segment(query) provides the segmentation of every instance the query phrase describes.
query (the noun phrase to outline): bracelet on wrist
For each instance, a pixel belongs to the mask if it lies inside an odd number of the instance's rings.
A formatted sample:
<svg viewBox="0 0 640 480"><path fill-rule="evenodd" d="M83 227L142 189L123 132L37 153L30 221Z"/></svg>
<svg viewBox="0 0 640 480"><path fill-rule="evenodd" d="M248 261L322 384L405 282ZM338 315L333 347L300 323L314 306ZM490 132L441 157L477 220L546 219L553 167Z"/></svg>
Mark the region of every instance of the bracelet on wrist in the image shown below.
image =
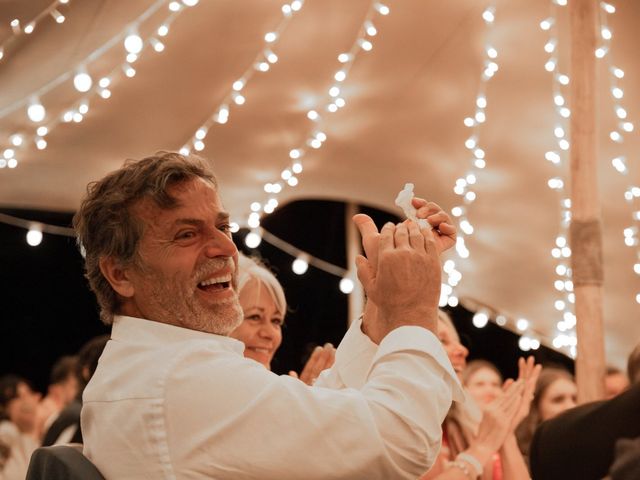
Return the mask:
<svg viewBox="0 0 640 480"><path fill-rule="evenodd" d="M483 472L483 466L477 458L470 454L466 452L460 452L456 457L455 461L463 461L467 463L472 466L477 476L481 476Z"/></svg>
<svg viewBox="0 0 640 480"><path fill-rule="evenodd" d="M455 461L448 462L448 467L451 468L457 468L461 470L465 475L465 476L471 480L476 480L477 476L475 475L474 474L465 462L460 460L453 460Z"/></svg>

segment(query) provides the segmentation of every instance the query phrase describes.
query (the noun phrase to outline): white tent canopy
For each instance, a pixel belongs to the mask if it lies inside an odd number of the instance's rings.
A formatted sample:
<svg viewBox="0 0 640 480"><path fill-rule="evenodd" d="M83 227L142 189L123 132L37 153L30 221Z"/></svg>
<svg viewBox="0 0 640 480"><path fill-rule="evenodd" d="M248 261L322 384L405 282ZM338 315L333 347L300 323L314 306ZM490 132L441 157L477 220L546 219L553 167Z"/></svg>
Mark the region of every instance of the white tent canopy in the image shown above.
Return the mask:
<svg viewBox="0 0 640 480"><path fill-rule="evenodd" d="M252 201L264 203L269 196L262 186L279 180L282 170L291 166L290 150L305 147L298 186L285 188L276 196L281 205L294 199L319 198L353 201L389 210L405 182L414 182L416 192L449 210L466 203L453 190L457 179L474 172L476 200L466 206L466 217L475 230L464 238L471 255L465 260L451 254L462 277L455 294L506 315L512 328L519 317L530 320L531 334L546 342L555 337L562 315L553 305L565 295L554 288L558 261L550 256L560 230L561 198L568 196L569 184L563 194L548 188L548 180L559 176L568 184L568 162L558 168L544 158L547 151L559 151L555 126L569 127L554 104L554 76L543 67L554 54L543 49L553 33L557 33L557 72L569 74L567 9L550 2L496 0L492 27L481 16L491 2L386 1L391 13L382 16L369 0L308 0L283 23L282 0L204 0L171 14L167 2L100 0L62 2L5 0L0 13L0 36L5 56L0 62L0 150L13 149L18 167L0 169L0 206L56 210L75 210L88 182L119 166L125 158L140 158L161 149L176 150L189 143L198 129L211 119L231 93L233 83L245 74L242 107L230 101L228 123L211 122L201 154L212 161L221 184L224 201L234 220L245 225ZM625 246L623 230L636 224L631 214L639 205L624 200L624 191L640 182L637 154L640 150L638 132L623 132L614 113L609 66L622 67L626 76L616 80L624 95L617 102L626 109L628 122L640 118L640 64L638 58L640 3L616 1L616 13L601 12L614 36L598 68L600 191L604 232L606 349L608 362L620 366L640 337L637 296L640 284L632 266L638 261L636 246ZM481 90L487 98L486 121L473 131L486 155L485 169L472 168L474 157L464 142L473 132L462 121L475 114L477 97ZM346 104L334 113L325 110L339 69L338 54L349 51L359 38L372 42L371 51L358 48L338 93ZM164 44L164 52L156 53L150 44L131 65L137 72L131 79L122 74L125 62L124 33L136 27L143 42L152 37ZM73 89L73 75L82 67L97 80L111 73L110 99ZM46 149L38 150L32 138L37 127L25 113L37 92L47 115L41 125L50 125ZM43 11L55 9L67 18L59 25L48 12L37 20L30 35L11 28L13 18L21 19L21 30ZM489 45L496 49L499 69L487 82L481 81ZM57 121L67 110L77 110L85 97L90 106L80 123ZM265 73L252 68L266 47L279 57ZM625 155L629 172L623 176L611 166L611 158ZM305 143L315 131L324 133L327 139L318 150ZM165 38L155 32L169 14L172 22ZM364 35L361 30L367 17L376 28L376 36ZM539 23L552 15L557 19L549 31L540 30ZM265 44L265 34L281 26L277 40ZM609 132L618 129L624 134L622 143L610 141ZM22 134L26 143L14 148L10 136ZM309 109L321 113L318 121L307 118ZM159 9L145 18L140 17L157 3ZM113 48L103 47L114 38ZM68 74L54 87L57 77Z"/></svg>

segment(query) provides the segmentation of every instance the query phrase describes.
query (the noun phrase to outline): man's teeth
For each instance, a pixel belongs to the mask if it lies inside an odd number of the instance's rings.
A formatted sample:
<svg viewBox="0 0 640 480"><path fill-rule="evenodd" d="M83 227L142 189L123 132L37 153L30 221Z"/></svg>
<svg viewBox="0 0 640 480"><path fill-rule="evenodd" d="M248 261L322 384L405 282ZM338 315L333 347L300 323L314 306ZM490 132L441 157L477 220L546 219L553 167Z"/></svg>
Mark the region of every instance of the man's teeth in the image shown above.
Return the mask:
<svg viewBox="0 0 640 480"><path fill-rule="evenodd" d="M204 287L209 285L225 283L229 283L231 280L231 275L229 274L227 275L213 278L205 280L199 283L199 286Z"/></svg>
<svg viewBox="0 0 640 480"><path fill-rule="evenodd" d="M269 353L269 350L265 348L252 347L248 347L249 349L254 351L258 353L262 353L267 354Z"/></svg>

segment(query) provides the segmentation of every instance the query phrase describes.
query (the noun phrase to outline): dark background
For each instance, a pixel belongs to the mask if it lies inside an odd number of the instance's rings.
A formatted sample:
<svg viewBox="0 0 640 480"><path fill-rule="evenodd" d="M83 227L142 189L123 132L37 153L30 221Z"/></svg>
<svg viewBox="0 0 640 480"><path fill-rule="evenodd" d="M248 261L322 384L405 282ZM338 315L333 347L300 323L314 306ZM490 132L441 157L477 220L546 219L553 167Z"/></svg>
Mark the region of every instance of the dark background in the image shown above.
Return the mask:
<svg viewBox="0 0 640 480"><path fill-rule="evenodd" d="M108 332L110 328L100 323L97 304L83 276L82 260L73 238L45 233L42 243L35 248L26 244L25 229L0 222L0 374L15 373L28 378L39 391L45 391L51 366L62 354L75 354L89 338ZM330 342L337 345L347 329L347 296L337 288L340 278L311 266L303 276L295 275L290 268L293 257L264 241L254 250L247 249L243 241L247 230L242 230L234 235L234 241L245 254L260 256L274 272L285 288L289 307L283 332L283 341L272 365L274 372L300 371L306 358L315 345ZM307 200L293 202L280 208L261 222L265 229L299 249L333 264L346 268L345 233L345 204L341 202ZM519 336L492 323L479 330L471 324L473 312L460 306L449 310L463 341L470 350L469 359L484 358L496 364L505 377L517 375L516 359L523 354L517 346ZM24 210L1 209L1 212L20 218L66 227L70 226L72 214ZM539 362L561 364L573 371L573 360L543 346L534 353ZM397 216L360 205L360 211L369 214L380 227L387 221L399 221Z"/></svg>

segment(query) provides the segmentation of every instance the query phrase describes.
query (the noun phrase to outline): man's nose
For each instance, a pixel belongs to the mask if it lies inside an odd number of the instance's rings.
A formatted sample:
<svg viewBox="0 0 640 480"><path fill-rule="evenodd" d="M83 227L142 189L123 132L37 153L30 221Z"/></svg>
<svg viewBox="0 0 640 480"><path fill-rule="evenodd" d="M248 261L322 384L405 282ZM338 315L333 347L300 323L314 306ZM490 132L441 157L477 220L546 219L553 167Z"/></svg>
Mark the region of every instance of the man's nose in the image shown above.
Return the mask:
<svg viewBox="0 0 640 480"><path fill-rule="evenodd" d="M231 238L223 232L216 230L209 239L206 246L205 254L210 258L223 256L224 257L231 257L237 254L237 248Z"/></svg>

